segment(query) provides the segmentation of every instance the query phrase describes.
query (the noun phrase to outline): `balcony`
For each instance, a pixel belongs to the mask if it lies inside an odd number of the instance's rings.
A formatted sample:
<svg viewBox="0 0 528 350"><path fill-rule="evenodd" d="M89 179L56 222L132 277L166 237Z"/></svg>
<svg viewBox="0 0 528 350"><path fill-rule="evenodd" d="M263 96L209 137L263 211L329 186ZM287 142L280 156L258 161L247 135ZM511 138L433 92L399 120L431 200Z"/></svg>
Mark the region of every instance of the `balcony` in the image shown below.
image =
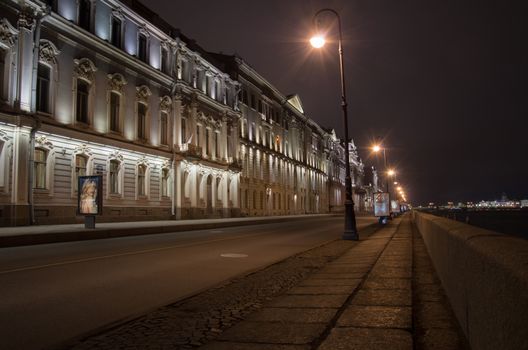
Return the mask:
<svg viewBox="0 0 528 350"><path fill-rule="evenodd" d="M178 152L190 158L201 159L202 157L202 147L192 144L183 144L177 146L177 152Z"/></svg>

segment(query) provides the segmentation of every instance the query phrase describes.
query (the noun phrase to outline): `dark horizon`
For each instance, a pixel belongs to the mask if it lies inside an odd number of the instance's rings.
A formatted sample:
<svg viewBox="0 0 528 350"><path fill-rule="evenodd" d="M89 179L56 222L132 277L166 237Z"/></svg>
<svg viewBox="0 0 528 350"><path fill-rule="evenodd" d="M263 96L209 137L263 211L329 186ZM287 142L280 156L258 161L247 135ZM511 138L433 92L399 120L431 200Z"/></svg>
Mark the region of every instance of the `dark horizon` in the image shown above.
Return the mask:
<svg viewBox="0 0 528 350"><path fill-rule="evenodd" d="M156 0L143 3L208 51L237 54L285 94L298 93L303 103L306 114L322 126L335 129L339 136L343 137L337 46L328 44L320 53L308 46L313 16L320 8L333 8L340 13L343 26L345 64L349 110L349 133L357 146L366 166L374 165L381 170L383 165L367 148L376 140L383 140L386 146L389 163L398 170L398 180L405 186L409 202L416 204L475 201L499 199L504 192L511 199L528 199L528 189L524 180L528 177L528 166L521 158L523 149L528 149L528 142L524 134L527 124L522 118L528 116L523 87L528 81L526 64L528 50L524 40L526 4L511 2L479 2L475 4L450 0L439 3L415 1L393 2L387 0L373 1L252 1L229 0L223 2L195 1L172 3ZM336 24L331 16L323 16L321 26ZM334 27L328 35L333 37L337 34Z"/></svg>

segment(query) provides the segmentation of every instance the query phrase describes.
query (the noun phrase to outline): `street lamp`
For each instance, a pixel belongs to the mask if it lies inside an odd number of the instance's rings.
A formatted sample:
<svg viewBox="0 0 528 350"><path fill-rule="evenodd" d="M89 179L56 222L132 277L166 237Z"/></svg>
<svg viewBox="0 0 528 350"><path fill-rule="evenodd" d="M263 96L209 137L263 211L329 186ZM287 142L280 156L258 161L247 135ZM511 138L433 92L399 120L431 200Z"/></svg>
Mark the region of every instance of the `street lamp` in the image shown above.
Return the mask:
<svg viewBox="0 0 528 350"><path fill-rule="evenodd" d="M345 227L342 239L349 240L358 240L359 237L356 226L356 220L354 210L354 205L352 195L352 189L350 169L349 149L348 120L346 95L345 80L343 50L342 39L341 20L339 14L333 9L326 8L318 11L314 16L315 29L317 29L317 17L324 12L329 12L337 16L339 33L338 42L339 61L341 84L341 103L343 114L345 141L345 164L346 168L345 187ZM315 48L319 48L323 47L325 43L324 36L319 34L311 38L310 41L311 45Z"/></svg>

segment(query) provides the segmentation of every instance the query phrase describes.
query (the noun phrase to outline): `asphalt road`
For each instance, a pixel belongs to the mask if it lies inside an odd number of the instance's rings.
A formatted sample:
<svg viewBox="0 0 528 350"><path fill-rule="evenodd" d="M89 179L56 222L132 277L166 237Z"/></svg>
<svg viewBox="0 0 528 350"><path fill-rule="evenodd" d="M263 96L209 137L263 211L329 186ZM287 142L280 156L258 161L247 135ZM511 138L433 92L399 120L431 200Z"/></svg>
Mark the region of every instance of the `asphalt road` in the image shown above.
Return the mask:
<svg viewBox="0 0 528 350"><path fill-rule="evenodd" d="M52 348L127 319L132 318L212 287L232 278L264 267L300 252L340 237L343 229L343 217L326 217L292 222L142 236L8 248L0 248L0 348L5 350L12 349L35 349ZM374 222L373 218L361 218L357 219L359 228Z"/></svg>

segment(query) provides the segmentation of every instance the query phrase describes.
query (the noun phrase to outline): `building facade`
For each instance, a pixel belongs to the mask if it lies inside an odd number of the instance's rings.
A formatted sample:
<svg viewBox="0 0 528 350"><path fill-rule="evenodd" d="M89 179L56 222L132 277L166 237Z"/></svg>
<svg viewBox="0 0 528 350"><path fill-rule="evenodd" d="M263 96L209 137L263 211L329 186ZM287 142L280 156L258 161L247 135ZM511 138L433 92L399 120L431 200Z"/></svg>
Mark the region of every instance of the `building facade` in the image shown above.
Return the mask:
<svg viewBox="0 0 528 350"><path fill-rule="evenodd" d="M99 221L113 221L324 213L342 208L344 197L344 147L334 132L325 130L304 114L300 98L295 95L285 96L239 58L209 53L135 0L84 0L20 1L4 0L0 8L0 225L12 225L80 222L83 218L77 215L77 177L81 175L102 175L104 209ZM362 162L355 162L354 176L357 186L361 186Z"/></svg>

